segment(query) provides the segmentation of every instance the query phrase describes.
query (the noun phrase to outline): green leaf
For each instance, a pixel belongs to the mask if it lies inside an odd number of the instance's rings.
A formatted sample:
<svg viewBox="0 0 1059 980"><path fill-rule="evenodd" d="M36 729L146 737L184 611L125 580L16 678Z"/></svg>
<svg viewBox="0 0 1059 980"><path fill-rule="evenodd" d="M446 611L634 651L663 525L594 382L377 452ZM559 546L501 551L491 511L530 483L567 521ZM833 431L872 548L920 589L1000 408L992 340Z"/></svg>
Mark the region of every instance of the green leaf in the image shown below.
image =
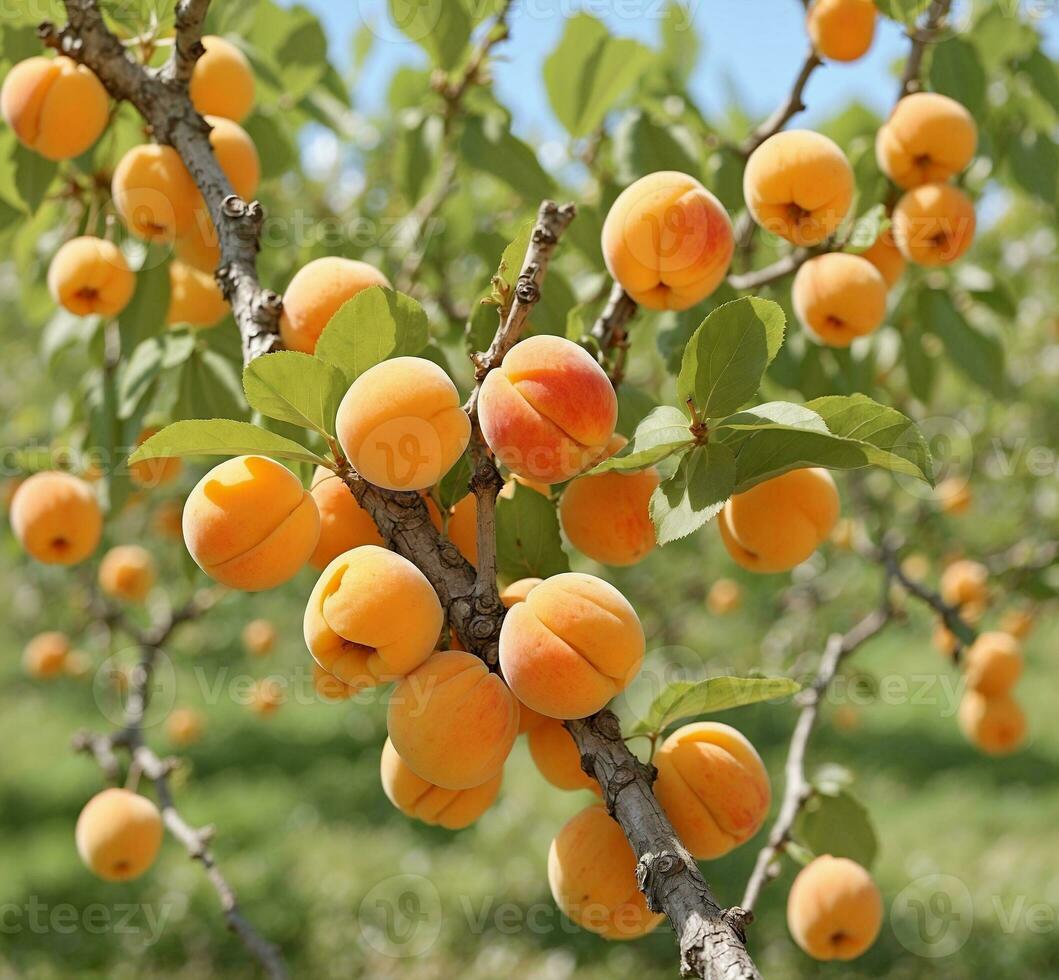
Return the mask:
<svg viewBox="0 0 1059 980"><path fill-rule="evenodd" d="M754 297L745 297L725 304L712 311L693 334L685 350L677 380L677 393L681 401L692 399L697 409L707 418L729 415L755 396L767 367L782 345L786 320L782 308L776 303Z"/></svg>
<svg viewBox="0 0 1059 980"><path fill-rule="evenodd" d="M1010 142L1008 157L1008 163L1012 176L1020 186L1049 206L1053 205L1059 192L1059 150L1051 138L1043 132L1025 131Z"/></svg>
<svg viewBox="0 0 1059 980"><path fill-rule="evenodd" d="M58 166L55 162L48 160L19 143L14 148L15 184L19 195L29 214L34 214L42 203L55 178Z"/></svg>
<svg viewBox="0 0 1059 980"><path fill-rule="evenodd" d="M910 26L914 25L921 14L925 12L930 4L931 0L876 0L876 6L883 15L900 23Z"/></svg>
<svg viewBox="0 0 1059 980"><path fill-rule="evenodd" d="M170 286L169 263L164 260L162 249L153 247L145 249L140 266L136 274L135 290L131 300L118 317L118 325L123 349L130 351L146 338L161 334L165 327L170 300Z"/></svg>
<svg viewBox="0 0 1059 980"><path fill-rule="evenodd" d="M629 731L630 735L662 733L665 729L682 720L756 703L789 698L801 690L801 685L792 679L780 677L750 677L720 676L701 681L678 681L670 683L657 695L648 708L645 716L634 724Z"/></svg>
<svg viewBox="0 0 1059 980"><path fill-rule="evenodd" d="M960 37L952 36L934 46L930 67L929 76L932 89L959 101L976 117L980 117L987 109L987 78L975 47Z"/></svg>
<svg viewBox="0 0 1059 980"><path fill-rule="evenodd" d="M972 381L994 394L1002 394L1006 388L1003 347L998 340L972 327L956 309L948 292L935 289L926 289L918 297L919 320L923 328L933 333L942 341L948 356L956 367Z"/></svg>
<svg viewBox="0 0 1059 980"><path fill-rule="evenodd" d="M624 183L629 183L649 173L664 170L674 170L686 173L695 173L699 170L693 138L686 128L670 123L664 125L656 123L640 109L635 109L623 117L614 133L614 155L619 178Z"/></svg>
<svg viewBox="0 0 1059 980"><path fill-rule="evenodd" d="M650 49L634 40L615 38L601 21L587 14L580 14L568 20L561 41L545 63L543 71L544 79L552 109L565 128L574 138L586 136L598 127L623 94L647 69L655 55Z"/></svg>
<svg viewBox="0 0 1059 980"><path fill-rule="evenodd" d="M166 348L166 338L148 338L137 346L124 364L121 371L118 392L118 417L122 419L131 418L152 389L162 369Z"/></svg>
<svg viewBox="0 0 1059 980"><path fill-rule="evenodd" d="M882 233L888 229L891 223L884 204L880 203L875 205L856 219L851 230L845 247L846 251L855 254L862 253L871 247Z"/></svg>
<svg viewBox="0 0 1059 980"><path fill-rule="evenodd" d="M904 365L910 390L914 396L928 406L932 398L936 373L936 361L928 353L923 344L924 332L919 323L915 322L907 325L901 332L903 355L902 361Z"/></svg>
<svg viewBox="0 0 1059 980"><path fill-rule="evenodd" d="M1043 99L1057 112L1059 112L1059 69L1053 61L1042 51L1038 47L1018 66L1028 74L1034 86Z"/></svg>
<svg viewBox="0 0 1059 980"><path fill-rule="evenodd" d="M488 117L472 116L465 121L460 143L460 153L471 167L494 176L528 201L536 202L554 195L556 191L555 183L539 163L534 152L526 143L514 136L503 119L494 115Z"/></svg>
<svg viewBox="0 0 1059 980"><path fill-rule="evenodd" d="M687 82L696 66L701 45L694 23L694 5L677 0L670 0L663 16L661 28L662 56L667 68L680 82Z"/></svg>
<svg viewBox="0 0 1059 980"><path fill-rule="evenodd" d="M815 412L805 406L787 402L770 402L753 407L715 421L711 424L711 431L730 441L726 430L735 430L739 432L766 429L800 429L827 433L829 429L823 419Z"/></svg>
<svg viewBox="0 0 1059 980"><path fill-rule="evenodd" d="M868 812L860 801L847 790L830 785L817 787L800 812L793 829L793 837L818 855L825 854L848 858L868 869L872 866L878 850L878 840Z"/></svg>
<svg viewBox="0 0 1059 980"><path fill-rule="evenodd" d="M229 456L257 454L315 465L325 465L324 459L293 441L250 423L223 419L176 421L148 439L130 455L129 462L133 463L161 457L210 455Z"/></svg>
<svg viewBox="0 0 1059 980"><path fill-rule="evenodd" d="M333 436L338 406L348 387L343 373L337 368L311 355L293 351L281 351L253 360L243 371L243 388L250 407L268 417L313 430L325 436Z"/></svg>
<svg viewBox="0 0 1059 980"><path fill-rule="evenodd" d="M350 384L367 369L391 357L417 354L426 346L429 337L427 315L419 303L404 294L374 286L361 292L343 305L331 319L321 334L314 354L317 358L339 369Z"/></svg>
<svg viewBox="0 0 1059 980"><path fill-rule="evenodd" d="M195 350L180 367L178 400L174 415L186 419L238 418L247 416L247 408L240 381L238 369L233 362L214 351L200 348Z"/></svg>
<svg viewBox="0 0 1059 980"><path fill-rule="evenodd" d="M659 406L651 411L639 424L629 444L619 455L613 456L594 467L589 473L596 474L612 471L629 472L647 468L693 444L687 416L680 410L670 406Z"/></svg>
<svg viewBox="0 0 1059 980"><path fill-rule="evenodd" d="M504 579L513 580L528 577L544 578L569 570L568 560L561 546L559 524L555 503L533 490L516 483L514 495L509 499L501 498L497 501L496 525L496 541L498 572Z"/></svg>
<svg viewBox="0 0 1059 980"><path fill-rule="evenodd" d="M472 467L469 453L464 453L449 470L437 485L435 493L439 504L443 511L447 510L460 500L467 495L472 474Z"/></svg>
<svg viewBox="0 0 1059 980"><path fill-rule="evenodd" d="M661 483L652 495L649 506L651 519L655 526L658 543L662 545L687 536L715 517L733 491L736 479L736 461L730 449L722 443L712 443L694 449L683 456L673 476Z"/></svg>
<svg viewBox="0 0 1059 980"><path fill-rule="evenodd" d="M472 24L467 12L461 4L452 0L389 0L389 11L394 24L410 39L423 47L437 66L446 69L455 68L470 39Z"/></svg>

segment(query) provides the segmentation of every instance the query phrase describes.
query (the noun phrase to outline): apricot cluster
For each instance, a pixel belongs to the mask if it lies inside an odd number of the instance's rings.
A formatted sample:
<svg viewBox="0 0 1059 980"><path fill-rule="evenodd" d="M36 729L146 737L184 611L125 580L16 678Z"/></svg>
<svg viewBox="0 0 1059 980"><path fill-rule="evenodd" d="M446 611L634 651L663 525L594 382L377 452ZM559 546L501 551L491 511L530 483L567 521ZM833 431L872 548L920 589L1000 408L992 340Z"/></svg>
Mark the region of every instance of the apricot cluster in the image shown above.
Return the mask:
<svg viewBox="0 0 1059 980"><path fill-rule="evenodd" d="M958 723L967 739L988 755L1006 755L1018 750L1025 738L1027 726L1024 712L1011 693L1023 670L1023 656L1019 642L1014 636L999 630L981 633L967 650L962 662L966 687L958 711Z"/></svg>

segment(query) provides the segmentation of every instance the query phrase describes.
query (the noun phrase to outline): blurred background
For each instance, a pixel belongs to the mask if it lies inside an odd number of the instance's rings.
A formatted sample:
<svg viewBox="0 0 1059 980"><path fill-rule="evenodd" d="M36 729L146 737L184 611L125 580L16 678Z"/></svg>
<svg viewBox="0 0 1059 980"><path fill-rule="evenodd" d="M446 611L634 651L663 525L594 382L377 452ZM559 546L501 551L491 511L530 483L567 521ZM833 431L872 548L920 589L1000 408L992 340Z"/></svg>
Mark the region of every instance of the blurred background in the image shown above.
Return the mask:
<svg viewBox="0 0 1059 980"><path fill-rule="evenodd" d="M792 338L769 378L772 394L863 390L920 420L943 475L970 486L971 508L952 514L930 492L883 474L840 483L846 514L874 536L896 530L904 558L933 586L949 560L970 556L993 569L985 629L1015 610L1033 615L1019 697L1031 722L1026 746L1010 758L986 758L958 730L959 673L932 642L934 622L919 604L853 658L828 698L808 765L843 767L874 825L887 918L876 946L853 964L814 964L789 940L783 910L794 862L764 892L750 947L766 978L1059 977L1059 733L1054 708L1056 568L1026 566L1025 555L1059 538L1059 283L1056 236L1059 16L1053 3L956 3L958 38L928 82L970 105L982 129L982 149L965 182L981 203L979 240L958 270L910 277L878 337L844 357ZM433 979L676 977L674 938L666 926L634 944L607 944L560 918L545 880L548 844L562 822L592 799L542 782L521 739L507 765L500 801L477 825L454 834L407 820L386 801L377 774L386 721L384 692L330 704L314 693L300 620L314 576L308 569L279 591L224 597L206 619L184 626L165 650L145 733L159 754L180 754L173 792L190 823L216 826L215 852L249 919L284 950L294 976ZM538 325L599 307L598 223L619 188L645 171L683 161L737 213L742 175L726 146L782 101L807 49L798 0L518 3L492 68L495 84L472 92L473 113L519 139L460 143L460 181L434 219L415 293L430 310L435 350L466 389L465 328L480 339L476 305L502 252L547 194L583 204ZM169 839L153 872L132 884L102 884L76 858L72 828L82 805L102 784L97 766L69 748L72 733L116 726L135 649L87 612L92 570L82 575L30 563L5 529L0 549L0 978L258 976L223 920L203 872ZM262 277L279 289L308 258L331 253L363 257L395 276L409 248L400 221L431 186L441 153L438 100L431 87L441 33L417 44L394 27L381 0L290 5L216 0L209 28L243 44L257 70L259 103L246 125L262 153L267 224ZM634 601L649 637L645 672L616 707L633 719L667 681L757 670L807 677L829 633L846 629L877 603L883 574L838 538L789 576L751 576L734 566L710 526L630 569L605 569L571 553L571 567L604 575ZM91 443L94 406L83 395L99 368L99 327L54 315L43 275L62 223L54 173L38 193L22 175L6 132L0 145L0 421L7 488L42 459L79 459ZM141 427L179 417L239 416L238 337L230 320L211 331L166 333L171 361L124 420L130 445ZM856 160L870 160L873 134L892 103L908 42L898 24L881 18L874 47L860 63L819 70L808 86L803 124L826 131ZM576 15L586 13L650 53L592 133L572 135L561 122L548 62ZM130 613L144 625L206 584L173 534L172 514L207 466L195 462L165 487L145 492L115 483L107 543L144 543L165 570L145 607ZM685 317L645 314L636 321L623 412L643 411L704 310ZM765 758L777 799L795 708L788 703L751 706L717 716L744 732ZM81 655L76 676L31 679L21 664L23 646L44 628L67 631ZM45 0L3 12L0 74L35 50L32 23L62 14ZM722 905L737 904L764 833L704 870ZM167 4L146 0L107 7L129 38L172 25ZM136 117L121 110L113 141L79 161L82 174L108 174L118 149L144 137ZM201 740L178 746L165 726L173 707L194 708L205 722ZM242 628L260 617L275 625L277 642L264 656L244 649ZM143 338L164 331L165 283L138 308ZM739 583L742 604L723 614L707 607L709 589L722 576ZM925 319L921 295L941 285L956 298L945 323ZM255 710L254 684L268 677L282 686L285 702L269 715ZM492 6L483 0L464 19L479 34ZM789 280L767 293L789 307ZM755 266L774 254L762 244Z"/></svg>

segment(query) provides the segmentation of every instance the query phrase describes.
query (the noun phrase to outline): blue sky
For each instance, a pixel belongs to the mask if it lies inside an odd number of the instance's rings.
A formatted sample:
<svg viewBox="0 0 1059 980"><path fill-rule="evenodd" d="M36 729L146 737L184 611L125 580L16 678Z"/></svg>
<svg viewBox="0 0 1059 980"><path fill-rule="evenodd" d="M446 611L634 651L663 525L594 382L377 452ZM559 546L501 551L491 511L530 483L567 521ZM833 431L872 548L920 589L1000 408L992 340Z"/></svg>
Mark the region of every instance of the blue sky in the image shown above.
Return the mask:
<svg viewBox="0 0 1059 980"><path fill-rule="evenodd" d="M767 115L785 96L805 54L804 11L800 0L686 0L702 46L691 86L693 94L709 115L719 113L730 103L732 90L753 115ZM513 110L515 133L533 141L562 138L562 131L549 108L541 77L541 66L561 35L565 18L584 9L600 18L617 34L657 45L667 0L518 0L511 23L513 32L494 71L500 99ZM388 80L397 64L425 64L423 52L394 29L386 19L387 0L300 0L322 18L328 30L334 59L342 66L349 63L352 35L366 23L379 37L355 95L358 107L370 111L382 106ZM892 105L894 85L890 67L907 52L908 43L895 24L881 17L873 48L863 59L851 65L831 65L811 78L806 95L809 111L800 119L809 126L855 98L883 113ZM1035 3L1036 8L1051 11L1042 21L1053 57L1059 52L1059 16L1054 5Z"/></svg>

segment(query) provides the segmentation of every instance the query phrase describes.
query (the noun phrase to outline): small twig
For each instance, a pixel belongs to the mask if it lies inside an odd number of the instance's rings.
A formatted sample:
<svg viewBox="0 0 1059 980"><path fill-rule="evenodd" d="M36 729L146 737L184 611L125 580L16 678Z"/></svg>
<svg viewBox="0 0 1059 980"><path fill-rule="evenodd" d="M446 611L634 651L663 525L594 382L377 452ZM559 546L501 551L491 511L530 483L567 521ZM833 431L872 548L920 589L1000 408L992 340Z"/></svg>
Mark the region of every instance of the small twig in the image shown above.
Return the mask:
<svg viewBox="0 0 1059 980"><path fill-rule="evenodd" d="M939 29L951 6L952 0L933 0L922 27L909 32L911 46L900 82L898 95L899 99L922 88L921 71L923 58L929 44L935 42L939 36Z"/></svg>
<svg viewBox="0 0 1059 980"><path fill-rule="evenodd" d="M766 140L781 130L792 117L806 109L803 97L806 86L812 74L823 62L814 51L810 49L793 84L787 99L759 126L740 144L739 151L745 157L749 157L752 152Z"/></svg>
<svg viewBox="0 0 1059 980"><path fill-rule="evenodd" d="M770 265L758 270L736 275L730 275L727 280L729 286L737 291L755 290L785 277L795 272L807 261L816 254L820 254L819 250L812 250L804 248L798 248Z"/></svg>
<svg viewBox="0 0 1059 980"><path fill-rule="evenodd" d="M623 381L624 365L629 345L628 326L638 310L638 305L625 291L621 285L615 282L612 287L605 306L591 329L590 336L598 342L601 366L606 370L615 387ZM609 360L612 352L614 356L613 361Z"/></svg>

